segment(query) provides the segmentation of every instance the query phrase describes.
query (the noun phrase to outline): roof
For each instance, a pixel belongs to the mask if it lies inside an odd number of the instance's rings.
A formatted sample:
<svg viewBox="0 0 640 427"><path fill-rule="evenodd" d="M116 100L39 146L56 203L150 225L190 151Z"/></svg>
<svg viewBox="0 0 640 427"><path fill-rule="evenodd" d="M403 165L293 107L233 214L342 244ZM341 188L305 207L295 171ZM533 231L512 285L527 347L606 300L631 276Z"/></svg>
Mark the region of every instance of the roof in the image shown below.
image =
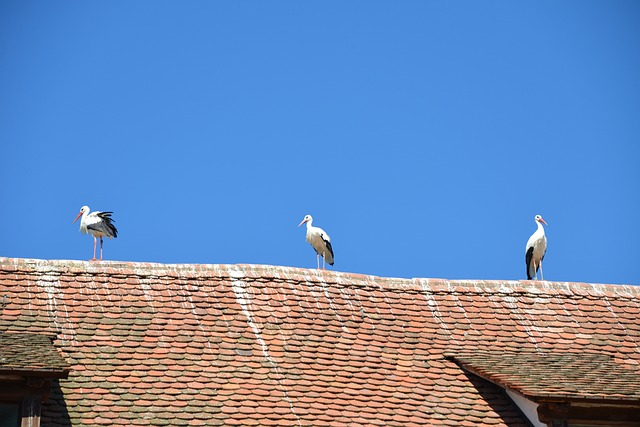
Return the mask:
<svg viewBox="0 0 640 427"><path fill-rule="evenodd" d="M515 391L532 400L537 400L565 398L573 400L612 401L629 401L640 402L640 389L639 385L640 369L636 361L621 360L616 362L610 355L591 353L546 353L542 352L494 353L479 353L454 355L450 358L469 371L505 388Z"/></svg>
<svg viewBox="0 0 640 427"><path fill-rule="evenodd" d="M453 354L527 352L544 354L553 352L596 353L610 357L610 362L622 366L640 365L640 289L632 286L524 281L484 281L429 279L400 279L286 267L246 265L169 265L140 263L55 261L0 258L0 295L8 295L0 321L0 332L55 334L55 344L70 361L72 371L43 406L42 425L324 425L407 426L428 425L519 426L529 425L501 387L472 374L444 355Z"/></svg>
<svg viewBox="0 0 640 427"><path fill-rule="evenodd" d="M53 346L52 338L42 335L30 333L8 333L0 332L0 374L24 374L30 376L53 377L62 378L67 376L70 367L61 355L58 349Z"/></svg>

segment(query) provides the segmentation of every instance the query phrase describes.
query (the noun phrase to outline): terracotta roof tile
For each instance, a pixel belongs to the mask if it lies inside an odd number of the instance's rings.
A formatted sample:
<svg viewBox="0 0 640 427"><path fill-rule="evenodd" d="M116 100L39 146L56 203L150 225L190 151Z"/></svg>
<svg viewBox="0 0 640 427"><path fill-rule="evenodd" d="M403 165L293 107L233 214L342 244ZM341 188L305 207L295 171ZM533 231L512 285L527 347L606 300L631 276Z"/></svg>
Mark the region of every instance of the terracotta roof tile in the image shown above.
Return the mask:
<svg viewBox="0 0 640 427"><path fill-rule="evenodd" d="M523 426L528 425L501 388L466 371L443 355L482 352L497 355L525 350L531 353L595 353L607 356L611 365L637 367L640 362L640 291L636 287L567 283L500 281L453 281L437 279L396 279L294 268L245 265L167 265L136 263L49 261L0 258L0 295L8 295L0 320L0 332L15 333L31 332L55 335L55 344L72 364L69 378L60 381L43 407L42 421L45 426L94 425L387 425L442 425Z"/></svg>

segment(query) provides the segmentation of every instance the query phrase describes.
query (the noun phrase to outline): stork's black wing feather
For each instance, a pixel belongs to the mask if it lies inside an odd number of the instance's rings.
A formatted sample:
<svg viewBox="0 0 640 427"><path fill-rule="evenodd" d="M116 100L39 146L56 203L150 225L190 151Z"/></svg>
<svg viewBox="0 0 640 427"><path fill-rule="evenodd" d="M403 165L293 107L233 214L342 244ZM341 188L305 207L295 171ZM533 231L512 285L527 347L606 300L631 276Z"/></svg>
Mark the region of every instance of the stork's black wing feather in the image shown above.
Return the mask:
<svg viewBox="0 0 640 427"><path fill-rule="evenodd" d="M535 270L532 276L530 273L530 265L532 260L534 248L533 246L530 246L526 252L525 256L526 268L528 280L531 280L535 274Z"/></svg>
<svg viewBox="0 0 640 427"><path fill-rule="evenodd" d="M102 219L104 223L104 226L108 232L107 236L117 238L117 234L118 232L113 222L115 222L111 217L113 212L110 211L106 212L96 212L96 215ZM88 225L87 229L93 229L97 231L105 231Z"/></svg>
<svg viewBox="0 0 640 427"><path fill-rule="evenodd" d="M334 265L334 255L331 243L330 241L323 238L323 240L325 243L329 252L331 255L332 262L329 263L329 265Z"/></svg>

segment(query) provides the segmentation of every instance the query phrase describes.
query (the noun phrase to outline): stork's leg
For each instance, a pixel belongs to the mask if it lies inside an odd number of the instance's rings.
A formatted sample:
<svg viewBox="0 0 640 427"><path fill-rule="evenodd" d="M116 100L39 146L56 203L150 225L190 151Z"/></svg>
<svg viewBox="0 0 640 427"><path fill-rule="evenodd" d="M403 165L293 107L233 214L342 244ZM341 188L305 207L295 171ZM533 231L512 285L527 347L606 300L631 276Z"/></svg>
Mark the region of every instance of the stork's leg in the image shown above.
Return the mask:
<svg viewBox="0 0 640 427"><path fill-rule="evenodd" d="M543 276L542 265L542 260L540 260L540 264L539 266L540 270L540 274L541 280L544 280Z"/></svg>
<svg viewBox="0 0 640 427"><path fill-rule="evenodd" d="M103 243L103 238L104 237L100 236L100 260L102 260Z"/></svg>
<svg viewBox="0 0 640 427"><path fill-rule="evenodd" d="M318 253L317 255L317 269L320 269L320 263L319 258L320 260L320 256Z"/></svg>
<svg viewBox="0 0 640 427"><path fill-rule="evenodd" d="M323 260L323 267L322 267L324 271L326 268L325 264L325 260L324 253L322 258Z"/></svg>
<svg viewBox="0 0 640 427"><path fill-rule="evenodd" d="M95 236L94 237L94 243L93 254L93 258L89 261L95 261L96 259L96 250L97 240Z"/></svg>

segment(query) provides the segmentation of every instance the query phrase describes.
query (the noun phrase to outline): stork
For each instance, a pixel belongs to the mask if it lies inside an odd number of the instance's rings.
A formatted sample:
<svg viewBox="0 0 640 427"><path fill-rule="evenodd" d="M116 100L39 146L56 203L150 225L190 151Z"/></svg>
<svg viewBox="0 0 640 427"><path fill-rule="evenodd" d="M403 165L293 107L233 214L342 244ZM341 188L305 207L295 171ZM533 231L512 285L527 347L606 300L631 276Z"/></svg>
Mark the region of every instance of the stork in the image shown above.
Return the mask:
<svg viewBox="0 0 640 427"><path fill-rule="evenodd" d="M526 246L525 257L528 280L532 280L535 276L537 279L537 271L540 270L540 277L543 281L542 261L545 255L547 246L547 241L544 229L543 224L547 225L546 221L539 215L536 215L534 219L537 225L537 229L528 240Z"/></svg>
<svg viewBox="0 0 640 427"><path fill-rule="evenodd" d="M334 265L334 255L329 236L322 228L312 226L313 219L311 215L306 215L302 221L298 226L299 227L306 223L306 241L313 247L317 254L317 268L320 269L320 256L323 256L323 269L325 269L325 261L330 265Z"/></svg>
<svg viewBox="0 0 640 427"><path fill-rule="evenodd" d="M100 260L102 260L103 236L117 238L117 229L113 224L113 220L111 217L112 212L103 212L97 211L89 213L90 210L88 206L82 206L74 221L74 223L81 217L80 228L81 232L90 234L94 237L93 258L89 261L96 261L96 252L97 238L100 237Z"/></svg>

